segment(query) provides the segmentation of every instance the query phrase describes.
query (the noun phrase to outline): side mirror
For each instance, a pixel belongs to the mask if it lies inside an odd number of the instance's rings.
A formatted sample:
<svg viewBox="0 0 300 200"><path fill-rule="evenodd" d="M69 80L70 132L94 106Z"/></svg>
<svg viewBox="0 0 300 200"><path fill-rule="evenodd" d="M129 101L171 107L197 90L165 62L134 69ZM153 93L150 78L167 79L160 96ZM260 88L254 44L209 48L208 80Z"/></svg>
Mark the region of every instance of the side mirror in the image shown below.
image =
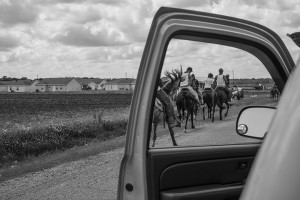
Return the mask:
<svg viewBox="0 0 300 200"><path fill-rule="evenodd" d="M260 139L264 138L265 134L266 134L272 119L276 110L277 109L273 107L257 106L250 106L242 109L239 114L237 119L236 128L237 133L242 136Z"/></svg>

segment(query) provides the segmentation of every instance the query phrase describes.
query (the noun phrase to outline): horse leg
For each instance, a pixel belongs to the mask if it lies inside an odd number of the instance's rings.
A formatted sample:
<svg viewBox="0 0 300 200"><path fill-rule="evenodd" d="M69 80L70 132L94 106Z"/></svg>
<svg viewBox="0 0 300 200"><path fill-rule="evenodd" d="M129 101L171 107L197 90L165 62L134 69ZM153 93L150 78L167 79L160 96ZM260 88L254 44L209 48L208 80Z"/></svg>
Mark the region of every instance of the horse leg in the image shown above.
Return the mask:
<svg viewBox="0 0 300 200"><path fill-rule="evenodd" d="M220 107L219 105L219 110L220 118L221 122L223 120L222 115L223 105L221 105Z"/></svg>
<svg viewBox="0 0 300 200"><path fill-rule="evenodd" d="M193 112L195 111L191 110L191 128L194 129L195 127L193 121L194 123L194 116L193 118L194 113Z"/></svg>
<svg viewBox="0 0 300 200"><path fill-rule="evenodd" d="M158 123L153 123L153 136L152 141L153 139L152 147L156 146L155 145L155 143L157 136L156 135L156 131Z"/></svg>
<svg viewBox="0 0 300 200"><path fill-rule="evenodd" d="M189 109L188 111L187 109L187 114L186 118L185 123L184 133L186 133L188 120L190 115Z"/></svg>
<svg viewBox="0 0 300 200"><path fill-rule="evenodd" d="M208 107L208 114L209 118L212 118L212 114L211 116L212 112L212 106L210 104Z"/></svg>
<svg viewBox="0 0 300 200"><path fill-rule="evenodd" d="M185 118L185 111L183 107L182 109L182 120L186 119Z"/></svg>
<svg viewBox="0 0 300 200"><path fill-rule="evenodd" d="M178 146L174 136L174 132L172 127L171 129L168 123L168 126L170 134L172 140L173 146Z"/></svg>
<svg viewBox="0 0 300 200"><path fill-rule="evenodd" d="M202 109L203 111L203 120L205 120L205 107L204 105Z"/></svg>
<svg viewBox="0 0 300 200"><path fill-rule="evenodd" d="M177 105L178 116L181 123L182 118L181 111L181 110Z"/></svg>
<svg viewBox="0 0 300 200"><path fill-rule="evenodd" d="M225 115L226 118L228 113L229 108L229 104L226 102L227 109Z"/></svg>
<svg viewBox="0 0 300 200"><path fill-rule="evenodd" d="M213 105L212 108L212 122L214 122L214 118L215 108L216 105Z"/></svg>

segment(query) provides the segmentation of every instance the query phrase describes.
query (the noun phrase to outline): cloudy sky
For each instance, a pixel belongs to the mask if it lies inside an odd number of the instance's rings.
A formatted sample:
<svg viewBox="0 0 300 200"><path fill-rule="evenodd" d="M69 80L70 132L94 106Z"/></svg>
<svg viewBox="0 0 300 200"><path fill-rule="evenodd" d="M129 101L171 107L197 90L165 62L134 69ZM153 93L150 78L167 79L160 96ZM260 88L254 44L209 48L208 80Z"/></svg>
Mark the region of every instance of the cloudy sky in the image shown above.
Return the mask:
<svg viewBox="0 0 300 200"><path fill-rule="evenodd" d="M83 76L108 78L117 77L136 77L146 38L154 15L161 6L175 7L220 14L236 17L257 22L270 28L280 35L296 61L298 57L300 50L285 34L300 31L300 0L211 0L133 0L0 0L0 76L21 77L25 76L30 78L45 77ZM188 42L180 41L172 41L168 51L168 56L165 63L168 67L181 64L195 66L203 66L212 63L219 65L223 62L223 67L229 71L234 71L235 63L228 62L230 55L237 59L242 58L250 70L257 65L257 60L246 53L232 49L225 49L199 43L196 47ZM205 61L189 57L187 59L179 58L175 55L195 55L195 51L201 54ZM258 70L250 76L258 78L261 74ZM235 72L237 77L244 77L238 70ZM219 57L213 57L216 53L221 52ZM197 73L208 73L199 69ZM222 54L222 52L234 52L229 54Z"/></svg>

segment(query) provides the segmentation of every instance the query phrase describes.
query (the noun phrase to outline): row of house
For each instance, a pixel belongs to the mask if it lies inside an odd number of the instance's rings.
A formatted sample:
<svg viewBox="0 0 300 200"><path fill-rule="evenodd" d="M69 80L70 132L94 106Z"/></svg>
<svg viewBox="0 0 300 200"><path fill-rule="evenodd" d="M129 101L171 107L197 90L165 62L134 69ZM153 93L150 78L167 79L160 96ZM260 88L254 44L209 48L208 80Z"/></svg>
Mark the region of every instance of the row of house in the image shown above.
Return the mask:
<svg viewBox="0 0 300 200"><path fill-rule="evenodd" d="M125 78L110 80L95 78L76 78L47 78L35 80L4 80L0 81L0 92L58 92L79 91L88 89L93 90L102 90L113 91L120 90L133 91L135 86L135 79Z"/></svg>

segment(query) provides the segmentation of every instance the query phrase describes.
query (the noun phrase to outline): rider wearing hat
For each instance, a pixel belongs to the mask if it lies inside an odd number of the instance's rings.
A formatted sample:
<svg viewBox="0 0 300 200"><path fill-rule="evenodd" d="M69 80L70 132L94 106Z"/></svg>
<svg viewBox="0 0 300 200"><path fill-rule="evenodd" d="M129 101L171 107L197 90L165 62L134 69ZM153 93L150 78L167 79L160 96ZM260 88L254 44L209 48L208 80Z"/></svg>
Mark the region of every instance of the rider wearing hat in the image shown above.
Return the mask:
<svg viewBox="0 0 300 200"><path fill-rule="evenodd" d="M229 74L227 78L224 74L223 76L223 71L224 71L221 67L219 70L219 74L215 76L214 83L215 86L216 84L216 88L222 88L225 92L227 96L227 101L230 105L231 103L231 93L229 89Z"/></svg>
<svg viewBox="0 0 300 200"><path fill-rule="evenodd" d="M188 89L190 93L194 96L197 101L197 103L200 103L199 98L200 95L201 99L201 104L203 104L203 101L202 94L197 91L194 90L191 85L192 85L193 77L192 79L192 74L193 70L192 67L188 67L184 73L183 78L184 76L184 81L180 83L182 84L180 86L179 93L184 87L184 89Z"/></svg>

